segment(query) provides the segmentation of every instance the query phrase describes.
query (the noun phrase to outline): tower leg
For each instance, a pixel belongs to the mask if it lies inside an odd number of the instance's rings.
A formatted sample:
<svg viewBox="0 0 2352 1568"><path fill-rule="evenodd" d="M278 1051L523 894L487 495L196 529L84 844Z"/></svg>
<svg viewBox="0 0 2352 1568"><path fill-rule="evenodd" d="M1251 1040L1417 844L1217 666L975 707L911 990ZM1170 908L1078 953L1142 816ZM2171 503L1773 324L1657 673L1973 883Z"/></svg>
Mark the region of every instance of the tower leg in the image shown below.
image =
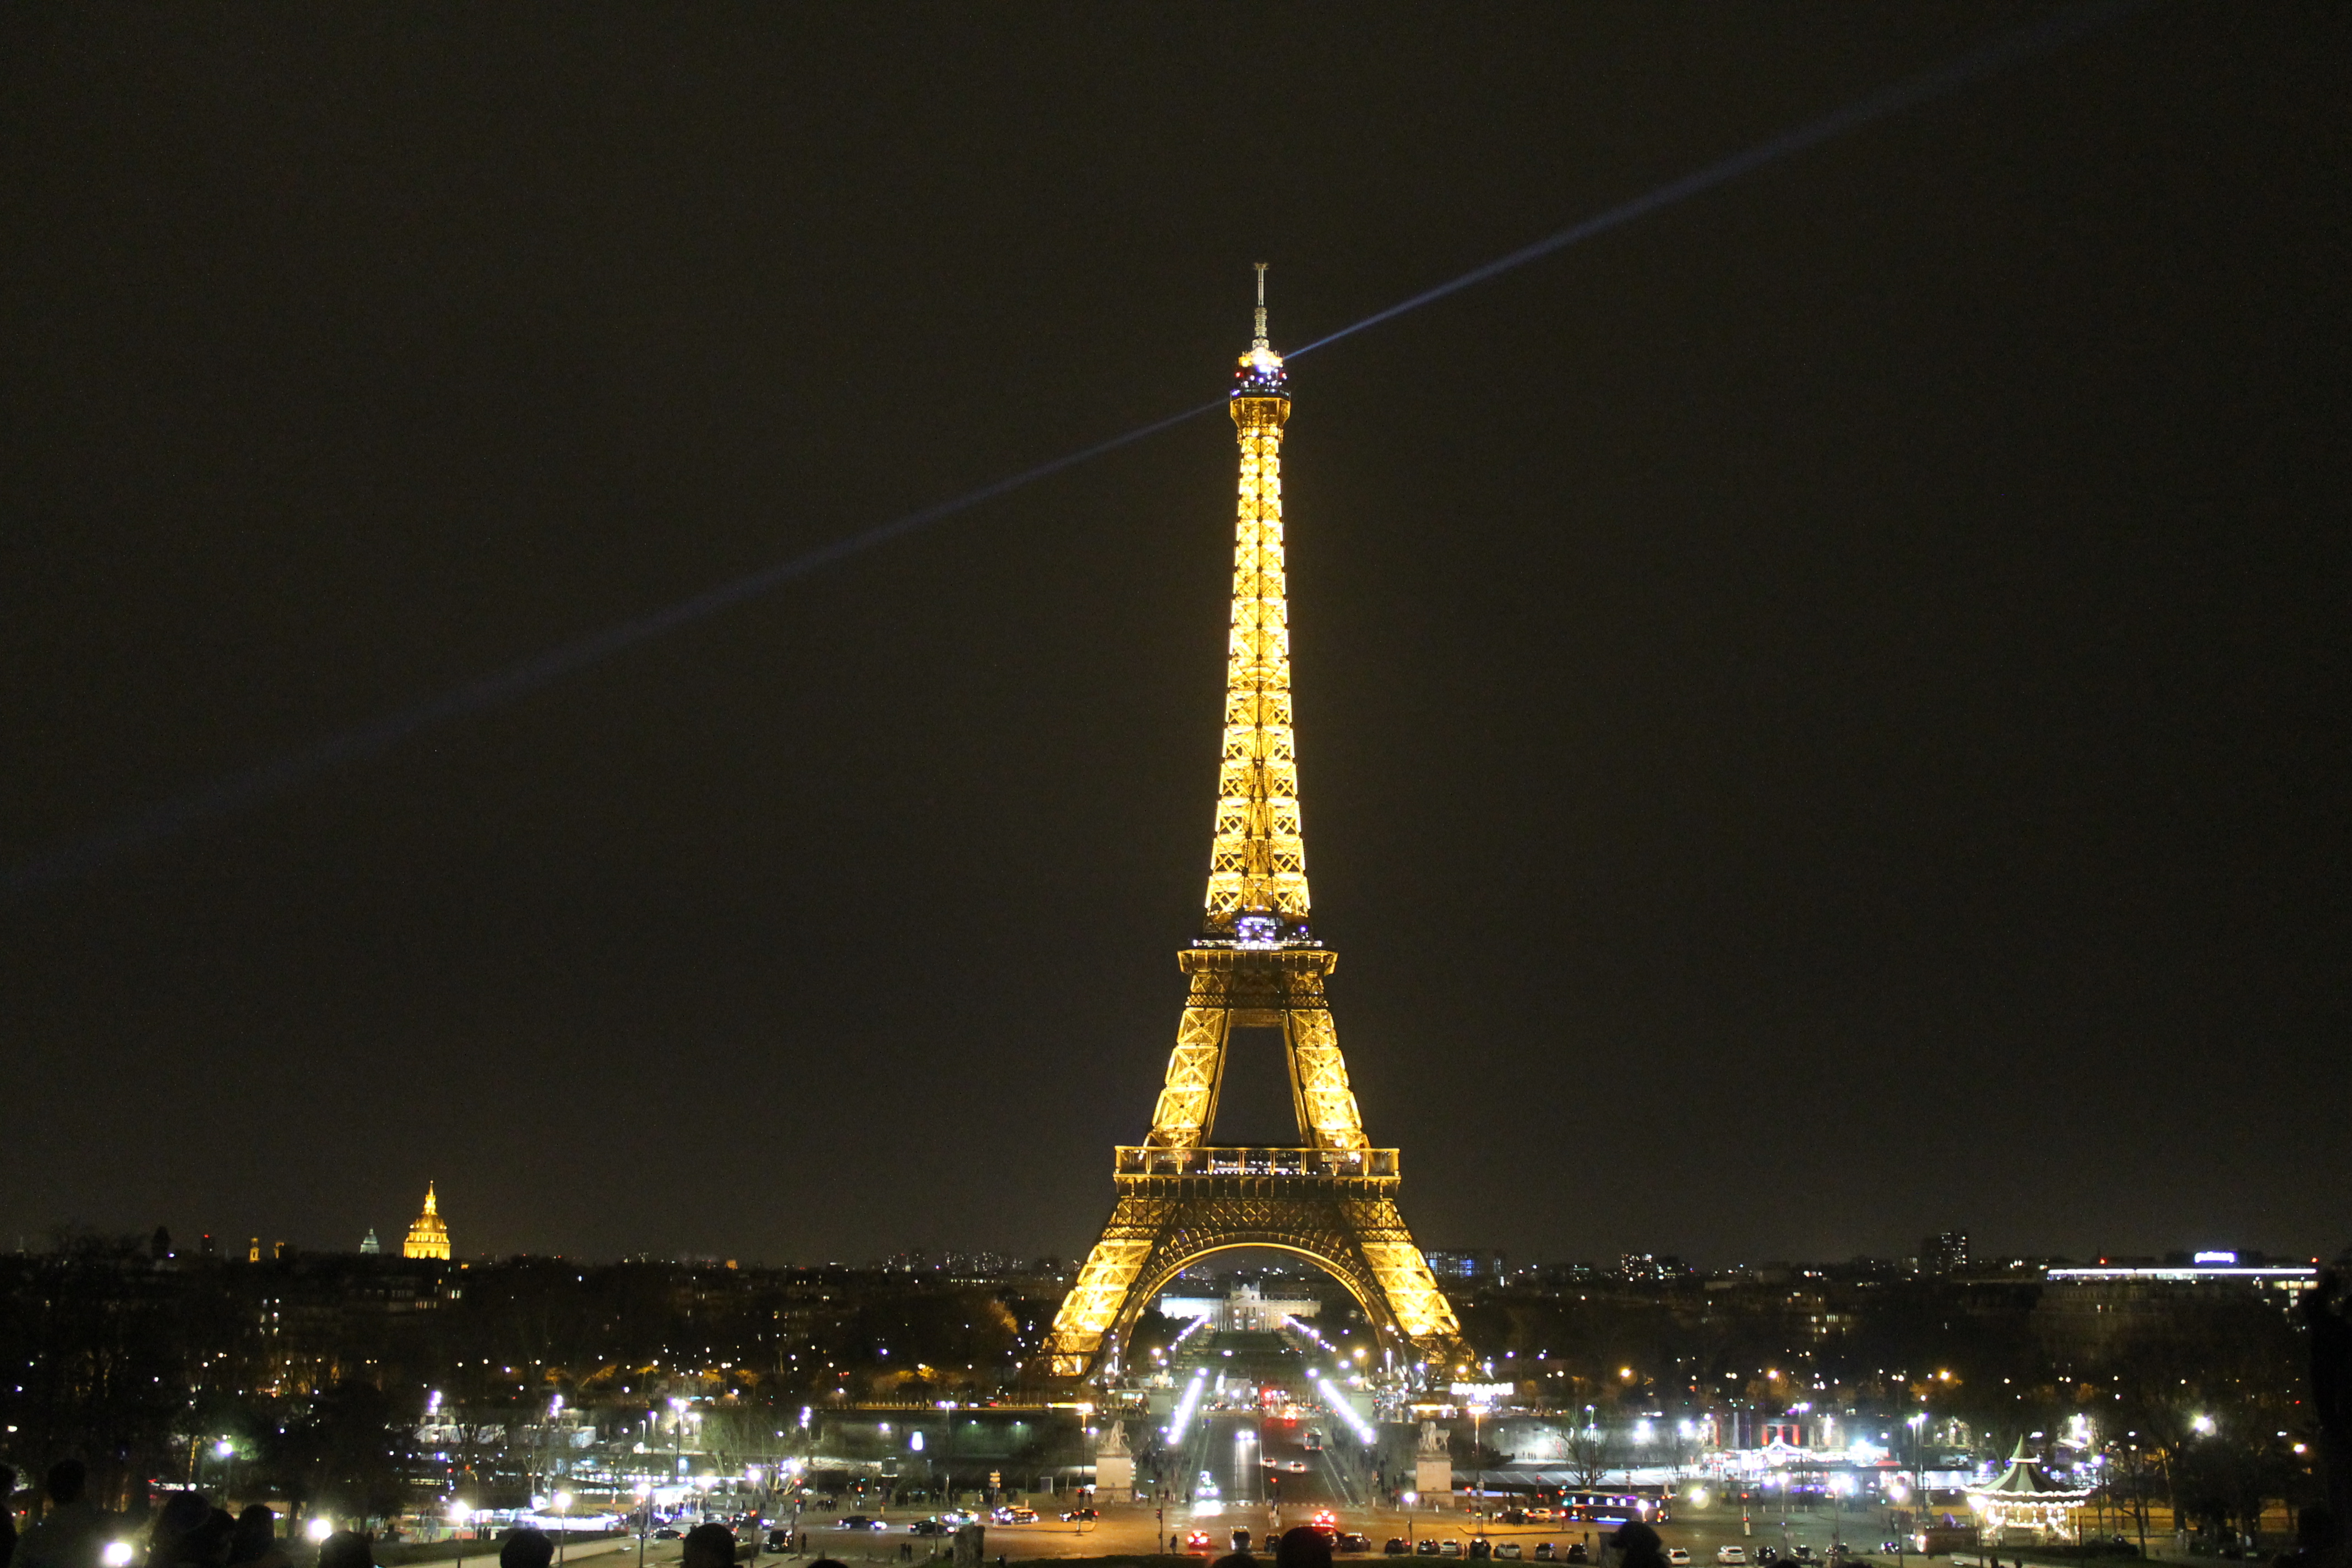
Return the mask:
<svg viewBox="0 0 2352 1568"><path fill-rule="evenodd" d="M1380 1331L1396 1335L1424 1355L1450 1352L1459 1333L1456 1321L1411 1237L1392 1198L1379 1192L1297 1191L1289 1179L1211 1176L1155 1179L1159 1192L1132 1189L1123 1194L1057 1314L1040 1362L1049 1376L1077 1377L1097 1372L1133 1322L1181 1270L1212 1253L1243 1247L1276 1248L1303 1256L1329 1273L1352 1293Z"/></svg>

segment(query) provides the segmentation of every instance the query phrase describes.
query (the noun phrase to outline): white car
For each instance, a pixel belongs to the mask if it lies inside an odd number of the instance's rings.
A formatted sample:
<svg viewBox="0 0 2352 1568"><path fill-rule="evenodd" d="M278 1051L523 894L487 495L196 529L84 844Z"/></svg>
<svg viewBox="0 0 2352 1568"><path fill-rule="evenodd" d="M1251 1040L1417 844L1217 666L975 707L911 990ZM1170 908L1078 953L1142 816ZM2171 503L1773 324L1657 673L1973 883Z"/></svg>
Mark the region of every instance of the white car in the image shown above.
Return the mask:
<svg viewBox="0 0 2352 1568"><path fill-rule="evenodd" d="M1666 1550L1665 1556L1670 1568L1689 1568L1692 1560L1689 1552L1685 1549L1678 1547L1671 1547Z"/></svg>
<svg viewBox="0 0 2352 1568"><path fill-rule="evenodd" d="M1718 1548L1716 1554L1716 1563L1725 1568L1743 1568L1748 1563L1748 1553L1742 1546L1726 1545Z"/></svg>

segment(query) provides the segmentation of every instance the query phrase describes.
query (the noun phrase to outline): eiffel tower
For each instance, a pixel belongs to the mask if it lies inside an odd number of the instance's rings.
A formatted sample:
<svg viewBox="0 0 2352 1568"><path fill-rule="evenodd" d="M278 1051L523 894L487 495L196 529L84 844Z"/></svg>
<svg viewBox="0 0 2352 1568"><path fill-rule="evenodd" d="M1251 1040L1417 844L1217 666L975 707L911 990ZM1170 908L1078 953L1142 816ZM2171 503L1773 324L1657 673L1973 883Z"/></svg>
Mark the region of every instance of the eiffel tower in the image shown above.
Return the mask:
<svg viewBox="0 0 2352 1568"><path fill-rule="evenodd" d="M1044 1371L1062 1378L1109 1375L1134 1320L1178 1272L1210 1254L1236 1247L1277 1248L1307 1258L1342 1282L1388 1342L1426 1359L1450 1351L1458 1323L1399 1213L1399 1151L1371 1147L1363 1131L1324 989L1338 956L1312 937L1295 753L1279 470L1281 436L1290 407L1284 363L1267 340L1264 264L1259 265L1255 344L1241 359L1229 405L1240 447L1239 494L1223 761L1202 934L1178 958L1190 989L1148 1138L1114 1151L1118 1202L1059 1310L1043 1351ZM1235 1027L1281 1029L1298 1134L1294 1147L1221 1147L1211 1144L1229 1043Z"/></svg>

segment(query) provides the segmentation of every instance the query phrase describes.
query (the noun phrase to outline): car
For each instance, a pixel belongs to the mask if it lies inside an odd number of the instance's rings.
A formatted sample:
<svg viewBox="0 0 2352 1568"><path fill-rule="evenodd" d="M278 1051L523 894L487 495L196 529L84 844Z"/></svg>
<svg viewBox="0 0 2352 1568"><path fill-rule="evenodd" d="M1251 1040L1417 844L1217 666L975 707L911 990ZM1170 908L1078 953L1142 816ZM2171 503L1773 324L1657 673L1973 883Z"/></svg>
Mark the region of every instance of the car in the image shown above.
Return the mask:
<svg viewBox="0 0 2352 1568"><path fill-rule="evenodd" d="M1343 1531L1339 1533L1334 1543L1335 1550L1343 1552L1368 1552L1371 1549L1369 1538L1360 1532Z"/></svg>
<svg viewBox="0 0 2352 1568"><path fill-rule="evenodd" d="M1590 1555L1587 1547L1580 1542L1569 1544L1562 1559L1566 1563L1581 1564L1589 1563Z"/></svg>
<svg viewBox="0 0 2352 1568"><path fill-rule="evenodd" d="M1793 1548L1793 1557L1796 1562L1810 1563L1815 1561L1813 1551L1809 1544L1800 1543Z"/></svg>
<svg viewBox="0 0 2352 1568"><path fill-rule="evenodd" d="M1213 1542L1206 1531L1195 1529L1186 1533L1184 1537L1184 1550L1189 1552L1195 1552L1205 1553L1213 1550Z"/></svg>
<svg viewBox="0 0 2352 1568"><path fill-rule="evenodd" d="M1439 1552L1437 1541L1430 1538L1421 1538L1415 1545L1415 1555L1437 1555Z"/></svg>
<svg viewBox="0 0 2352 1568"><path fill-rule="evenodd" d="M1736 1545L1725 1545L1717 1548L1716 1554L1716 1563L1723 1568L1746 1568L1748 1557L1745 1548Z"/></svg>
<svg viewBox="0 0 2352 1568"><path fill-rule="evenodd" d="M664 1527L654 1531L652 1538L656 1540L677 1540L682 1538L683 1532L675 1527Z"/></svg>
<svg viewBox="0 0 2352 1568"><path fill-rule="evenodd" d="M1025 1525L1038 1523L1040 1516L1035 1510L1021 1506L1009 1506L998 1510L998 1523L1009 1525Z"/></svg>
<svg viewBox="0 0 2352 1568"><path fill-rule="evenodd" d="M1298 1459L1289 1459L1282 1462L1279 1468L1286 1473L1302 1474L1308 1471L1309 1466L1306 1461Z"/></svg>
<svg viewBox="0 0 2352 1568"><path fill-rule="evenodd" d="M1515 1542L1505 1542L1497 1544L1495 1549L1495 1556L1499 1559L1517 1561L1523 1556L1521 1543Z"/></svg>
<svg viewBox="0 0 2352 1568"><path fill-rule="evenodd" d="M1075 1508L1062 1512L1059 1517L1063 1521L1069 1522L1094 1521L1099 1519L1098 1510L1092 1508Z"/></svg>
<svg viewBox="0 0 2352 1568"><path fill-rule="evenodd" d="M1406 1542L1402 1538L1390 1538L1384 1542L1383 1552L1388 1555L1402 1555L1409 1554L1411 1549Z"/></svg>
<svg viewBox="0 0 2352 1568"><path fill-rule="evenodd" d="M1780 1555L1776 1548L1769 1546L1758 1548L1755 1560L1758 1564L1769 1564L1778 1561Z"/></svg>
<svg viewBox="0 0 2352 1568"><path fill-rule="evenodd" d="M909 1533L919 1536L939 1536L950 1533L950 1528L935 1518L925 1518L911 1521L907 1527Z"/></svg>
<svg viewBox="0 0 2352 1568"><path fill-rule="evenodd" d="M1533 1555L1535 1560L1544 1562L1555 1561L1557 1555L1553 1542L1544 1540L1537 1544Z"/></svg>
<svg viewBox="0 0 2352 1568"><path fill-rule="evenodd" d="M1665 1556L1670 1568L1688 1568L1692 1561L1691 1554L1686 1549L1680 1547L1671 1547L1666 1550Z"/></svg>
<svg viewBox="0 0 2352 1568"><path fill-rule="evenodd" d="M1323 1510L1317 1512L1310 1521L1311 1526L1318 1530L1336 1530L1338 1521L1335 1514L1328 1510Z"/></svg>
<svg viewBox="0 0 2352 1568"><path fill-rule="evenodd" d="M1468 1558L1475 1560L1486 1560L1492 1556L1492 1545L1484 1536L1473 1537L1468 1546Z"/></svg>
<svg viewBox="0 0 2352 1568"><path fill-rule="evenodd" d="M1526 1519L1531 1522L1539 1522L1548 1521L1554 1517L1554 1510L1548 1507L1534 1507L1525 1510Z"/></svg>
<svg viewBox="0 0 2352 1568"><path fill-rule="evenodd" d="M879 1518L862 1514L855 1514L838 1519L836 1529L880 1531L886 1528L885 1521Z"/></svg>
<svg viewBox="0 0 2352 1568"><path fill-rule="evenodd" d="M1454 1558L1458 1559L1464 1556L1463 1545L1458 1540L1450 1538L1440 1542L1439 1551L1441 1557Z"/></svg>

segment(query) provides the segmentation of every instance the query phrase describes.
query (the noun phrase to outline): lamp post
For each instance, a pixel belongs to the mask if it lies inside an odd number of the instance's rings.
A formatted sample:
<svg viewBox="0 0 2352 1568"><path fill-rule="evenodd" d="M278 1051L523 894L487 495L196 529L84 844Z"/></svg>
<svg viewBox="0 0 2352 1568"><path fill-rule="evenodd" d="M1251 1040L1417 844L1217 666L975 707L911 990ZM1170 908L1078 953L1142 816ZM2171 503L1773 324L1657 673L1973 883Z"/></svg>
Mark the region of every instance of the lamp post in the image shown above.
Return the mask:
<svg viewBox="0 0 2352 1568"><path fill-rule="evenodd" d="M447 1507L446 1516L451 1527L453 1540L457 1543L458 1549L454 1561L457 1568L462 1568L464 1558L463 1546L463 1529L470 1514L469 1507L460 1500L453 1499Z"/></svg>
<svg viewBox="0 0 2352 1568"><path fill-rule="evenodd" d="M559 1521L558 1539L558 1563L564 1561L568 1535L568 1510L572 1501L572 1495L568 1491L558 1491L553 1495Z"/></svg>
<svg viewBox="0 0 2352 1568"><path fill-rule="evenodd" d="M1925 1426L1928 1420L1928 1413L1924 1409L1908 1418L1906 1424L1912 1428L1913 1440L1915 1510L1923 1512L1927 1492L1924 1486L1924 1469L1922 1453Z"/></svg>
<svg viewBox="0 0 2352 1568"><path fill-rule="evenodd" d="M1471 1408L1474 1428L1473 1456L1474 1468L1474 1493L1473 1509L1474 1532L1482 1538L1485 1533L1485 1513L1483 1499L1483 1451L1481 1442L1482 1423L1485 1408L1482 1404L1473 1403Z"/></svg>

